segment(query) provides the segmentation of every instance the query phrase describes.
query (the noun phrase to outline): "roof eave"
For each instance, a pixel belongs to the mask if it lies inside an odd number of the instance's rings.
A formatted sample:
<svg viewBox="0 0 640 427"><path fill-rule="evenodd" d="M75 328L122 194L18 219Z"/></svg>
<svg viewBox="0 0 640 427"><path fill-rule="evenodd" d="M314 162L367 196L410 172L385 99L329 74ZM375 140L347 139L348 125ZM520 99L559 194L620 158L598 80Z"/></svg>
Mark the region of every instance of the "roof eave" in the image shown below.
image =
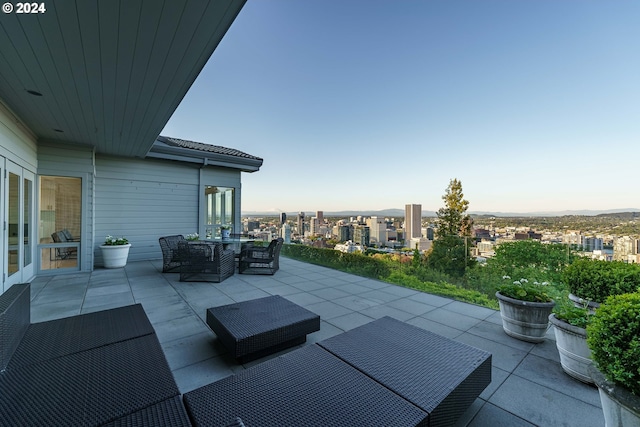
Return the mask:
<svg viewBox="0 0 640 427"><path fill-rule="evenodd" d="M181 147L172 147L165 144L160 144L156 143L148 153L146 157L194 163L200 164L204 166L215 166L235 169L239 169L244 172L255 172L259 170L263 163L262 159L243 158L234 156L205 152Z"/></svg>

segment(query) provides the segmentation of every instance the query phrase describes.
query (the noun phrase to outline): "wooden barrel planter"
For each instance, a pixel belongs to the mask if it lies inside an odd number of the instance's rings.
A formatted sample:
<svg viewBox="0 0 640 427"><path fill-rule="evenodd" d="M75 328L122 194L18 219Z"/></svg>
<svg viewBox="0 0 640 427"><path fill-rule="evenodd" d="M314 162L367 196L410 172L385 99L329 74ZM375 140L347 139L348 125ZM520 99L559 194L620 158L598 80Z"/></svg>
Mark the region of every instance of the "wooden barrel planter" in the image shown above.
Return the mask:
<svg viewBox="0 0 640 427"><path fill-rule="evenodd" d="M549 316L552 310L555 305L555 301L547 302L532 302L519 300L504 296L500 292L496 292L499 304L503 327L506 334L514 338L524 341L536 343L544 341L549 325Z"/></svg>

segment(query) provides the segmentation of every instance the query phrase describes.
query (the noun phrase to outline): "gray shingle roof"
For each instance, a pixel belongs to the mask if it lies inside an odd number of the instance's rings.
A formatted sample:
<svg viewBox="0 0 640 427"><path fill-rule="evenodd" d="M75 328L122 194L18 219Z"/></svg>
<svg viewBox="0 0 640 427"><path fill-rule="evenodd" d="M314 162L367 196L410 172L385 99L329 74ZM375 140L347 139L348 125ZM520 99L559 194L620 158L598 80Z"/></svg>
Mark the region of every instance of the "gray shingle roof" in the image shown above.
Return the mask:
<svg viewBox="0 0 640 427"><path fill-rule="evenodd" d="M157 140L172 146L190 149L224 155L257 160L263 160L262 158L248 154L238 150L230 148L197 142L185 140L177 138L162 136L158 136Z"/></svg>

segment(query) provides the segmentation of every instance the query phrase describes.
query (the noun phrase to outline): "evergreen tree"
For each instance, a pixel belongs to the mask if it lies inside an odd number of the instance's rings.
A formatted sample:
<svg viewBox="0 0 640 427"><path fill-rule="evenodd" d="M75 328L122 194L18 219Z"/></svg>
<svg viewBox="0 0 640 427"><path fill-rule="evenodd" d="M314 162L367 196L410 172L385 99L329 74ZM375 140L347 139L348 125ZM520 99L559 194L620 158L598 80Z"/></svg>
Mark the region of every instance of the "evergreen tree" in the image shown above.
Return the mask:
<svg viewBox="0 0 640 427"><path fill-rule="evenodd" d="M472 220L466 213L469 203L464 197L462 190L462 182L454 178L450 182L445 194L442 198L446 205L437 211L438 222L438 228L437 233L438 237L453 236L471 236Z"/></svg>
<svg viewBox="0 0 640 427"><path fill-rule="evenodd" d="M437 221L438 227L437 234L427 261L428 266L435 269L456 277L464 276L466 269L475 265L475 260L469 256L470 252L470 242L472 223L470 216L466 213L469 203L464 197L461 181L452 178L442 199L445 201L445 206L437 211Z"/></svg>

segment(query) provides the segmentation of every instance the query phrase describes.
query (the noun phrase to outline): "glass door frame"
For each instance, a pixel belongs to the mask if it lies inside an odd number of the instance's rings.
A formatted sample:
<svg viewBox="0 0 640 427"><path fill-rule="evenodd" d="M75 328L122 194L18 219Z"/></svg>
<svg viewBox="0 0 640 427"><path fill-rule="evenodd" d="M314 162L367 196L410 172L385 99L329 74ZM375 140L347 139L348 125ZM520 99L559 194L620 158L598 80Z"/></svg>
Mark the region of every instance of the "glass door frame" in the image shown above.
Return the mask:
<svg viewBox="0 0 640 427"><path fill-rule="evenodd" d="M3 292L7 290L11 285L29 280L34 276L34 267L35 251L34 247L35 201L35 174L7 159L3 159L4 170L2 175L2 192L0 206L3 224L1 249L3 254L2 263ZM25 201L27 201L30 205L28 222L29 228L28 238L30 242L25 246ZM18 195L12 195L10 186L11 175L15 175L18 179L17 186ZM31 182L29 198L25 200L25 188L24 183L25 178ZM17 205L15 213L18 218L14 218L15 224L11 224L10 212L13 208L12 199ZM16 263L17 269L9 275L9 267ZM25 249L29 249L29 257L25 257ZM15 262L10 262L12 255L16 257ZM10 236L14 227L16 236ZM16 239L15 246L12 242L12 237ZM25 266L25 259L31 261ZM18 253L11 253L14 249Z"/></svg>

